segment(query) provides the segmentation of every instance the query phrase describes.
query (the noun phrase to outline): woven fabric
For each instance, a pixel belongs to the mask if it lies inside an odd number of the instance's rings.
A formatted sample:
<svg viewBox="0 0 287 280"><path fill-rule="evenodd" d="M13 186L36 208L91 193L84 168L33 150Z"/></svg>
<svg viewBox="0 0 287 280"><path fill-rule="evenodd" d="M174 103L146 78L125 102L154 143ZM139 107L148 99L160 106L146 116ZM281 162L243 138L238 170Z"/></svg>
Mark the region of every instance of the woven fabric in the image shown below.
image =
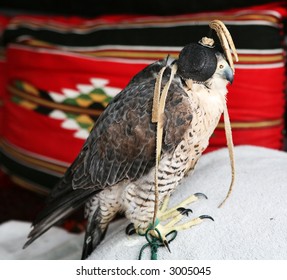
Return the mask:
<svg viewBox="0 0 287 280"><path fill-rule="evenodd" d="M0 44L0 137L1 137L3 129L3 120L4 122L3 114L4 96L5 92L6 80L6 73L5 69L6 61L5 50L4 46ZM8 23L9 19L7 16L4 16L0 15L0 43L2 40L3 34L6 27Z"/></svg>
<svg viewBox="0 0 287 280"><path fill-rule="evenodd" d="M189 14L174 16L125 16L121 15L105 16L87 20L75 17L70 18L35 16L16 16L10 20L3 37L7 50L7 62L6 71L8 78L5 107L5 124L2 142L2 161L6 169L10 170L14 179L21 184L34 189L47 191L52 187L78 153L93 124L110 100L127 84L131 77L150 63L169 54L176 57L183 46L208 34L208 22L215 18L224 21L233 36L239 55L240 62L236 66L236 74L234 84L229 87L228 103L235 144L250 144L278 149L282 149L282 139L284 104L284 52L282 44L282 21L287 12L282 6L261 6L253 8L214 13ZM211 139L209 151L224 146L226 142L222 120Z"/></svg>

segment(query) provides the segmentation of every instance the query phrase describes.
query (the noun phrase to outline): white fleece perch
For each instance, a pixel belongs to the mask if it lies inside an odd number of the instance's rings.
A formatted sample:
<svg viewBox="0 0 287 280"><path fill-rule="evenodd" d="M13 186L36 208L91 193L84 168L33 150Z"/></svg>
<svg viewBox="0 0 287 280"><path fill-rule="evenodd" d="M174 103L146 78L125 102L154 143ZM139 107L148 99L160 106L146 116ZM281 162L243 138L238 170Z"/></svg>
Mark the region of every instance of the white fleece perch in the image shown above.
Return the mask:
<svg viewBox="0 0 287 280"><path fill-rule="evenodd" d="M182 184L173 195L170 204L175 205L183 200L192 193L201 192L208 196L208 200L201 199L190 206L194 213L185 219L191 219L205 214L213 217L215 221L205 220L199 225L187 230L178 232L176 239L170 245L171 253L161 246L158 251L158 259L203 259L287 259L287 153L263 148L247 146L235 147L235 154L237 166L237 177L233 192L223 207L219 209L218 205L224 197L229 186L230 178L230 167L227 149L222 149L205 155L200 159L193 175L185 179ZM26 239L29 223L8 222L0 226L0 259L59 259L80 258L83 239L83 235L79 236L68 234L62 230L54 228L39 239L23 252L21 248ZM146 242L145 238L136 235L130 236L125 235L125 229L129 222L124 219L112 223L104 240L91 255L89 259L137 259L140 249ZM143 254L143 259L149 259L151 254L148 247Z"/></svg>

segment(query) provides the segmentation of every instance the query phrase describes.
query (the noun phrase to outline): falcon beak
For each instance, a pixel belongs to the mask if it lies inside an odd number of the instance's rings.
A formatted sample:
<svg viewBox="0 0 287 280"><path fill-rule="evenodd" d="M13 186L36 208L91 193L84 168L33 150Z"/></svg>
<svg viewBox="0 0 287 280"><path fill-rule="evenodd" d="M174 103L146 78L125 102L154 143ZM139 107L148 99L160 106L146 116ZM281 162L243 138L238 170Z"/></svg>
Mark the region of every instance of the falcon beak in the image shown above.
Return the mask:
<svg viewBox="0 0 287 280"><path fill-rule="evenodd" d="M224 71L224 75L227 81L229 81L231 85L233 83L234 75L232 68L229 66L227 67L226 67Z"/></svg>

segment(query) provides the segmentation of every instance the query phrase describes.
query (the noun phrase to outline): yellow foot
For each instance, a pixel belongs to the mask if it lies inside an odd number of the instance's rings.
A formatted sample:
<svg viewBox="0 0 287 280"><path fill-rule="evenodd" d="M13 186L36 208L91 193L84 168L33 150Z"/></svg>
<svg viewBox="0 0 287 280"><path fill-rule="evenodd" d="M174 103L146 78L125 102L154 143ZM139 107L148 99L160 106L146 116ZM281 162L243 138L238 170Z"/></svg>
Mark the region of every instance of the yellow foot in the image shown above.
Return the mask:
<svg viewBox="0 0 287 280"><path fill-rule="evenodd" d="M191 228L192 227L201 223L205 219L209 219L213 221L213 218L207 215L202 215L187 222L183 223L178 223L183 219L184 215L188 216L193 211L190 209L184 207L202 198L207 199L206 195L201 193L197 193L192 195L182 202L176 206L168 209L169 197L165 198L157 214L156 225L150 226L152 227L148 229L148 233L159 239L167 248L170 251L168 244L167 237L170 233ZM126 234L131 235L137 232L141 235L144 235L144 232L139 232L135 229L133 224L129 224L126 229Z"/></svg>
<svg viewBox="0 0 287 280"><path fill-rule="evenodd" d="M165 221L166 220L174 217L178 215L181 209L190 204L196 201L201 198L203 198L207 199L207 196L201 193L195 193L186 199L176 206L167 210L170 197L166 196L158 213L157 216L161 221ZM190 209L189 210L192 212Z"/></svg>
<svg viewBox="0 0 287 280"><path fill-rule="evenodd" d="M176 206L167 210L168 207L169 197L166 197L158 213L157 217L159 222L157 226L156 225L156 230L151 231L151 234L159 238L159 234L162 241L168 249L170 251L166 237L170 233L174 231L178 231L188 229L192 227L201 223L205 219L210 219L214 222L213 218L207 215L202 215L197 218L191 220L187 222L180 224L179 223L185 215L188 216L192 211L191 209L187 209L184 207L196 201L201 198L208 199L204 194L200 193L196 193L185 200ZM167 222L163 224L162 222Z"/></svg>

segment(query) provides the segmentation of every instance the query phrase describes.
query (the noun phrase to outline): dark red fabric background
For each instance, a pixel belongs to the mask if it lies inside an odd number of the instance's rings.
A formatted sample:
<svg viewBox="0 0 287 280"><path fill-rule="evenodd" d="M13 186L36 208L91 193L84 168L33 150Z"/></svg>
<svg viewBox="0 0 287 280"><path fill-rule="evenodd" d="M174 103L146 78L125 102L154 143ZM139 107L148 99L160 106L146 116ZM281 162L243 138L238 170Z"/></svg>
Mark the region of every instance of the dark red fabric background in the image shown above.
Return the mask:
<svg viewBox="0 0 287 280"><path fill-rule="evenodd" d="M70 54L65 54L55 51L50 52L40 51L24 47L12 46L8 49L7 55L8 83L16 79L20 79L32 84L40 89L61 93L63 88L76 89L76 84L89 84L92 77L109 79L109 86L124 88L132 76L142 69L147 64L130 64L90 58L84 58L78 55ZM30 110L25 109L12 102L9 97L6 99L4 138L16 146L37 154L69 163L74 159L83 144L83 140L73 137L74 131L61 128L61 121L57 120ZM282 118L284 113L284 82L285 78L284 67L269 69L237 69L234 83L228 87L229 91L227 99L231 122L253 122L275 120ZM271 148L282 149L282 137L283 121L280 126L263 129L245 128L233 130L234 145L247 144L260 145ZM226 142L224 132L219 128L211 139L210 149L226 146Z"/></svg>
<svg viewBox="0 0 287 280"><path fill-rule="evenodd" d="M122 88L126 86L131 77L145 66L144 64L128 64L85 58L71 54L52 53L39 51L32 49L13 47L9 47L7 54L8 83L16 79L21 79L33 85L37 88L61 94L62 88L76 89L76 84L90 84L89 80L94 77L103 78L110 80L109 86ZM49 117L21 107L10 100L10 94L7 93L5 112L5 117L4 138L16 146L37 154L69 163L73 161L80 149L84 141L80 139L73 137L74 131L61 128L61 120L56 120Z"/></svg>

